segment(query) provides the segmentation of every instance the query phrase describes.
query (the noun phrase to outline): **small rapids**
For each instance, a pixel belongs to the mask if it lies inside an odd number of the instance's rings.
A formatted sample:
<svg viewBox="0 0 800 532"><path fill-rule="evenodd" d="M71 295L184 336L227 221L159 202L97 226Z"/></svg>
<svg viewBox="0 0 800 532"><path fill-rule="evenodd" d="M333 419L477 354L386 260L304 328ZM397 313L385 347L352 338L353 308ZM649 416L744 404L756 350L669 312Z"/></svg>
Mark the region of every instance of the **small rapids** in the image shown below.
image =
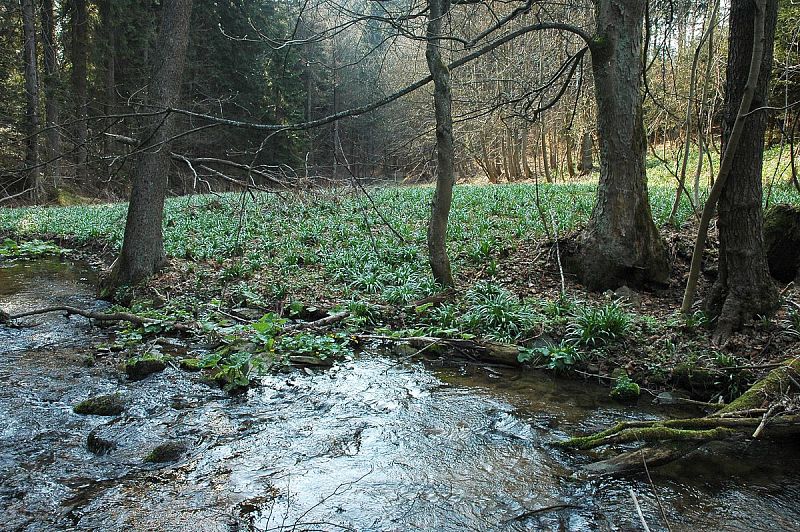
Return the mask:
<svg viewBox="0 0 800 532"><path fill-rule="evenodd" d="M81 318L51 314L27 319L28 328L0 327L0 512L4 528L17 530L442 530L641 530L628 489L634 489L651 530L665 529L653 488L645 476L621 479L585 479L573 473L587 458L558 450L552 443L574 432L601 428L619 419L648 419L665 414L649 407L622 407L607 400L604 388L541 374L482 367L438 367L367 353L323 371L299 371L264 378L262 384L235 398L199 382L196 375L171 368L133 383L110 363L87 366L85 362L105 333ZM800 528L800 449L754 447L732 458L709 452L707 457L653 472L654 485L673 530L795 530ZM13 312L59 303L102 308L92 297L94 276L82 265L47 260L0 265L0 308ZM71 407L87 397L119 392L126 410L118 417L80 416ZM185 450L175 462L153 463L143 461L154 448L166 442Z"/></svg>

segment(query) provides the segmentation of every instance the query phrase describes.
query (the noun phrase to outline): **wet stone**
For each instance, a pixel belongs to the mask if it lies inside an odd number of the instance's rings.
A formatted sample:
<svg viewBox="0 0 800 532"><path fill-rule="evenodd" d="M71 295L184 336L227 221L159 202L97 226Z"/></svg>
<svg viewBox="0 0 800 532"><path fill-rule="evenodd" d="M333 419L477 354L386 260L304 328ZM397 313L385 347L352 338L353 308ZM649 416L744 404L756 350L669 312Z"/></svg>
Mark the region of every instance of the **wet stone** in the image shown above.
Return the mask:
<svg viewBox="0 0 800 532"><path fill-rule="evenodd" d="M188 448L185 442L177 441L170 441L157 446L144 458L144 462L158 463L162 463L175 461L181 458L181 456L187 452Z"/></svg>
<svg viewBox="0 0 800 532"><path fill-rule="evenodd" d="M73 411L77 414L86 415L115 416L121 414L125 408L124 400L117 394L97 396L89 398L79 403L73 407Z"/></svg>
<svg viewBox="0 0 800 532"><path fill-rule="evenodd" d="M129 379L134 380L141 380L154 373L162 372L166 367L165 361L154 359L140 359L126 363L125 367L125 371Z"/></svg>
<svg viewBox="0 0 800 532"><path fill-rule="evenodd" d="M117 448L117 444L114 441L103 437L98 433L98 429L94 429L89 434L87 438L87 449L94 454L99 455L104 455Z"/></svg>

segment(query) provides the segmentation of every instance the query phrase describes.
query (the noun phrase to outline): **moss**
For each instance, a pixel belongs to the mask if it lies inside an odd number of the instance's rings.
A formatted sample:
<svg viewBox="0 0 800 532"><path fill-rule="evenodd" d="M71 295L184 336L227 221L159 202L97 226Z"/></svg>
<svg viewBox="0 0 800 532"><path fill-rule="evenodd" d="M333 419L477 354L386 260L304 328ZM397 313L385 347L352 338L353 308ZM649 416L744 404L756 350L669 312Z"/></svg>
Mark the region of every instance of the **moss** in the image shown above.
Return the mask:
<svg viewBox="0 0 800 532"><path fill-rule="evenodd" d="M613 434L603 436L599 434L575 438L560 443L561 446L582 450L590 449L608 444L616 444L638 442L669 441L706 441L722 439L732 436L735 432L733 429L725 427L716 427L708 429L690 429L674 428L662 425L655 425L647 427L631 427Z"/></svg>
<svg viewBox="0 0 800 532"><path fill-rule="evenodd" d="M171 441L159 445L152 450L144 459L145 462L156 463L172 462L178 460L189 449L185 443L177 441Z"/></svg>
<svg viewBox="0 0 800 532"><path fill-rule="evenodd" d="M112 394L89 398L79 403L73 407L74 413L84 415L115 416L121 414L124 410L124 404L121 398L118 394Z"/></svg>
<svg viewBox="0 0 800 532"><path fill-rule="evenodd" d="M203 363L199 359L195 358L187 358L180 360L179 365L181 369L188 371L200 371L203 367Z"/></svg>
<svg viewBox="0 0 800 532"><path fill-rule="evenodd" d="M800 359L792 359L786 361L786 365L772 370L762 379L757 382L743 394L726 406L719 410L719 414L750 410L760 408L770 397L780 393L792 384L788 377L789 372L795 373L800 371Z"/></svg>

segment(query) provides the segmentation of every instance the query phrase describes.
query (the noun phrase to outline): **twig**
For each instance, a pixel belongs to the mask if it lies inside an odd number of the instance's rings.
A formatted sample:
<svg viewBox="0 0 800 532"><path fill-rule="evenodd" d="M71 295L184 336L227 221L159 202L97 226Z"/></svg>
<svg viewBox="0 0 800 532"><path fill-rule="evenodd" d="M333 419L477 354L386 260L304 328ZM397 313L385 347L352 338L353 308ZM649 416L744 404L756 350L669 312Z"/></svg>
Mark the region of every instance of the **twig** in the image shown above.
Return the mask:
<svg viewBox="0 0 800 532"><path fill-rule="evenodd" d="M660 498L656 489L649 470L646 459L644 451L642 449L641 453L642 461L646 475L652 491L654 495L661 514L663 520L669 532L673 531L672 530L667 517L666 512L663 506Z"/></svg>
<svg viewBox="0 0 800 532"><path fill-rule="evenodd" d="M759 437L761 433L765 428L768 421L775 411L783 405L772 405L763 415L762 420L754 432L752 436L755 439Z"/></svg>
<svg viewBox="0 0 800 532"><path fill-rule="evenodd" d="M629 488L629 493L632 499L637 513L643 528L645 532L650 532L650 530L645 519L635 493L632 488Z"/></svg>

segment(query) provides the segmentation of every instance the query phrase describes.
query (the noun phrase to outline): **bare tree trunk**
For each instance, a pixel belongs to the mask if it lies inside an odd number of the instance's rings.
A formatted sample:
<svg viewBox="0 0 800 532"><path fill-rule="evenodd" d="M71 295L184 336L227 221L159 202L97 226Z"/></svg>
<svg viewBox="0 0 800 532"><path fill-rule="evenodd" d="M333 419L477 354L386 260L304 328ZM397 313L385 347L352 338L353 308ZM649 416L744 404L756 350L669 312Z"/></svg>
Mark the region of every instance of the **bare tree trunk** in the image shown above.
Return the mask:
<svg viewBox="0 0 800 532"><path fill-rule="evenodd" d="M165 261L165 254L163 246L163 213L170 161L170 142L174 128L174 115L168 114L152 117L145 136L153 147L140 155L137 159L122 249L111 277L111 286L137 283L159 270ZM188 40L188 30L191 16L192 0L173 0L162 5L163 12L153 60L153 68L148 94L148 102L151 107L163 109L176 106L179 96Z"/></svg>
<svg viewBox="0 0 800 532"><path fill-rule="evenodd" d="M711 79L713 62L714 42L714 33L717 23L719 7L719 0L713 2L708 8L711 14L709 22L707 56L702 93L698 115L698 163L696 169L694 178L693 193L695 209L701 210L700 191L700 180L702 175L704 154L708 149L706 145L707 142L703 134L713 135L713 130L709 127L704 127L702 123L705 114L705 108L708 98Z"/></svg>
<svg viewBox="0 0 800 532"><path fill-rule="evenodd" d="M116 92L115 69L116 47L115 42L116 38L113 11L112 0L101 0L99 8L102 27L103 50L105 55L104 74L104 88L103 111L106 116L113 114L116 100ZM112 151L111 144L113 138L105 134L103 142L103 155L107 157L111 155ZM110 127L112 123L112 119L106 119L106 130L110 133Z"/></svg>
<svg viewBox="0 0 800 532"><path fill-rule="evenodd" d="M39 177L40 171L38 165L38 137L37 133L39 126L38 103L37 52L34 6L34 0L21 0L22 11L24 46L24 85L26 96L26 153L25 157L26 181L21 190L30 189L30 198L34 201L38 201L40 188Z"/></svg>
<svg viewBox="0 0 800 532"><path fill-rule="evenodd" d="M493 157L490 154L488 150L486 141L482 135L481 142L481 155L482 161L481 165L486 172L489 182L496 185L500 179L500 171L495 162Z"/></svg>
<svg viewBox="0 0 800 532"><path fill-rule="evenodd" d="M597 33L590 46L597 104L601 159L601 172L596 203L587 227L579 237L579 253L571 267L576 270L584 284L591 289L615 288L623 284L650 282L664 283L668 281L670 268L667 250L653 221L649 202L645 169L646 140L642 114L641 89L641 61L644 3L639 0L596 0Z"/></svg>
<svg viewBox="0 0 800 532"><path fill-rule="evenodd" d="M76 121L74 132L76 179L80 185L85 185L88 180L88 150L87 143L88 139L87 100L88 50L88 21L87 0L71 0L72 6L72 48L71 52L72 66L71 80L75 117Z"/></svg>
<svg viewBox="0 0 800 532"><path fill-rule="evenodd" d="M586 175L592 172L594 168L593 163L593 143L590 131L586 131L583 135L581 145L581 154L580 169L581 175Z"/></svg>
<svg viewBox="0 0 800 532"><path fill-rule="evenodd" d="M738 146L732 156L730 171L722 189L718 206L718 226L720 242L719 275L706 302L708 309L719 318L717 324L717 338L724 338L748 319L758 314L767 315L777 307L778 294L769 274L763 239L762 172L764 140L768 113L761 111L746 116ZM767 105L769 79L771 70L778 0L757 1L740 0L732 2L729 44L724 131L723 136L725 144L730 139L737 116L737 111L745 93L754 45L764 49L750 107L751 111ZM763 16L763 32L760 39L753 39L754 27Z"/></svg>
<svg viewBox="0 0 800 532"><path fill-rule="evenodd" d="M427 238L430 264L435 281L445 287L450 287L454 285L449 258L446 249L446 234L454 184L454 149L452 115L451 107L452 101L449 70L441 57L440 44L443 19L450 9L450 0L429 0L430 11L426 34L427 39L426 58L434 83L434 105L436 121L437 159L437 172L436 187L431 207L431 217L428 229Z"/></svg>
<svg viewBox="0 0 800 532"><path fill-rule="evenodd" d="M545 179L547 183L553 183L552 177L549 158L547 150L546 135L544 129L542 129L541 136L541 149L543 168Z"/></svg>
<svg viewBox="0 0 800 532"><path fill-rule="evenodd" d="M533 172L530 166L528 155L528 151L529 133L527 129L525 129L522 134L521 153L521 160L525 179L528 180L532 179L533 175Z"/></svg>
<svg viewBox="0 0 800 532"><path fill-rule="evenodd" d="M565 158L568 174L571 179L574 179L576 175L576 171L574 166L573 153L572 153L574 148L573 141L571 134L568 132L566 135L566 156Z"/></svg>
<svg viewBox="0 0 800 532"><path fill-rule="evenodd" d="M45 178L49 179L54 190L60 186L61 165L60 160L61 145L60 140L60 132L57 127L59 122L60 108L58 92L59 84L59 76L56 41L53 0L42 0L40 16L44 64L45 122L47 129L45 136L47 142L46 163L44 167Z"/></svg>

